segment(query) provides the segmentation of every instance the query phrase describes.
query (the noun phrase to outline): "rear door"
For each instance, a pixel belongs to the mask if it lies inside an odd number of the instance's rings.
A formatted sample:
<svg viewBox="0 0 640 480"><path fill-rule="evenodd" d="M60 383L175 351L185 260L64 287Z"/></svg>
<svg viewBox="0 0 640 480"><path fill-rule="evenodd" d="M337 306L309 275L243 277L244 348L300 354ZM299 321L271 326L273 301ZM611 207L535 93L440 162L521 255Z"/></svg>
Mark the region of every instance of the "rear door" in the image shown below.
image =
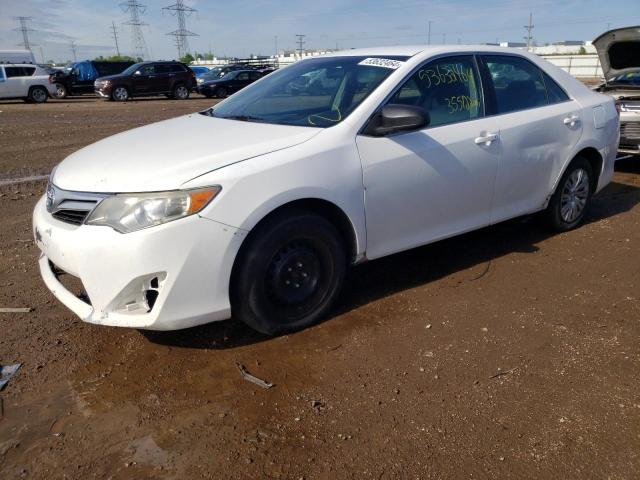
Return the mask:
<svg viewBox="0 0 640 480"><path fill-rule="evenodd" d="M486 93L488 112L494 116L498 124L501 148L501 157L497 175L492 217L492 223L539 210L545 203L566 161L580 138L582 131L581 109L577 102L569 98L562 88L537 66L520 55L481 55L481 66Z"/></svg>
<svg viewBox="0 0 640 480"><path fill-rule="evenodd" d="M428 112L431 120L429 126L421 130L382 137L358 135L356 141L362 162L365 193L367 236L367 257L374 258L410 248L489 224L491 205L499 155L499 145L495 118L485 116L481 84L475 60L472 54L439 58L422 65L393 95L387 103L420 106Z"/></svg>

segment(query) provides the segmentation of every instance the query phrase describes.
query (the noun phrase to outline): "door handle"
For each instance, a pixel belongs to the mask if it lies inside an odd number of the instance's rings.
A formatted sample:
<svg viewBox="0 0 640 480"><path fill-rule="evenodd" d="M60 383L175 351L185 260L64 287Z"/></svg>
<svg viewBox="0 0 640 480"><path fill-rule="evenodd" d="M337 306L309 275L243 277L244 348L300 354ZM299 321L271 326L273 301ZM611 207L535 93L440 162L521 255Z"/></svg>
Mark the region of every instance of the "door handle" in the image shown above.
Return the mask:
<svg viewBox="0 0 640 480"><path fill-rule="evenodd" d="M571 127L575 125L580 119L581 118L576 115L571 115L571 116L564 118L563 121L564 125L566 125Z"/></svg>
<svg viewBox="0 0 640 480"><path fill-rule="evenodd" d="M488 146L494 141L498 139L498 133L488 133L487 135L481 136L475 138L475 144Z"/></svg>
<svg viewBox="0 0 640 480"><path fill-rule="evenodd" d="M148 78L155 78L155 75L149 75Z"/></svg>

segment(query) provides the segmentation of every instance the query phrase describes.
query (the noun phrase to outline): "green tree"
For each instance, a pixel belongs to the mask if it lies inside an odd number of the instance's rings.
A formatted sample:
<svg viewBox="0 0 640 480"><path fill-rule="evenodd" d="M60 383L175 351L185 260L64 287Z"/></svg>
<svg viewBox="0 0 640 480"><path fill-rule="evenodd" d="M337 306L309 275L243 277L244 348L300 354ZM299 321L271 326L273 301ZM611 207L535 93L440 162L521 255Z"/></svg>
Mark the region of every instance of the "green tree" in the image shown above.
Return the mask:
<svg viewBox="0 0 640 480"><path fill-rule="evenodd" d="M180 58L180 60L182 63L189 64L195 60L195 58L192 54L188 53L186 54Z"/></svg>
<svg viewBox="0 0 640 480"><path fill-rule="evenodd" d="M579 55L586 55L587 53L587 52L584 46L581 46L578 52Z"/></svg>
<svg viewBox="0 0 640 480"><path fill-rule="evenodd" d="M106 57L100 56L95 58L94 60L97 61L124 61L139 62L143 60L140 58L137 59L130 56L122 55L112 55L114 56Z"/></svg>

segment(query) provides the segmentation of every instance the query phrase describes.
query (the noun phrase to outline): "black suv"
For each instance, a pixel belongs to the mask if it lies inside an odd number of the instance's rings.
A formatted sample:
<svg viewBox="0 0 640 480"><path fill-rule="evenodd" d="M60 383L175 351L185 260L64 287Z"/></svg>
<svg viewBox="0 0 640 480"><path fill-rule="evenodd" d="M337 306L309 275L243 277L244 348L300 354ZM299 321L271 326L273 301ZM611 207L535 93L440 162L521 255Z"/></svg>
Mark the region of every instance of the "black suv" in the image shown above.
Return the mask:
<svg viewBox="0 0 640 480"><path fill-rule="evenodd" d="M238 91L261 78L263 74L256 70L235 70L225 74L223 77L210 80L206 80L202 83L198 85L198 92L203 95L209 98L215 96L219 98L224 98Z"/></svg>
<svg viewBox="0 0 640 480"><path fill-rule="evenodd" d="M159 61L155 62L143 62L134 64L118 75L105 76L95 80L94 87L97 94L108 99L118 101L125 101L132 97L141 96L162 95L181 100L189 98L190 92L196 87L195 73L187 66L179 62L171 61Z"/></svg>
<svg viewBox="0 0 640 480"><path fill-rule="evenodd" d="M56 84L56 98L64 98L70 95L77 95L89 93L94 93L94 82L96 78L111 75L118 74L135 63L130 61L88 61L74 62L70 68L63 71L55 72L53 78Z"/></svg>

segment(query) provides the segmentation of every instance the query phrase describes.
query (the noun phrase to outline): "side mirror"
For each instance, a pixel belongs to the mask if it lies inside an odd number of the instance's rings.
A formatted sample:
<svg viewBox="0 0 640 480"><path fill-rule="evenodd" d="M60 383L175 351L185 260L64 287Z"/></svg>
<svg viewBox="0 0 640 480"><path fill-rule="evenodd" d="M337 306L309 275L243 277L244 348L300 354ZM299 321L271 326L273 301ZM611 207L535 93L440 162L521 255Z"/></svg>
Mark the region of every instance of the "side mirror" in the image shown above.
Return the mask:
<svg viewBox="0 0 640 480"><path fill-rule="evenodd" d="M393 104L388 104L373 116L369 122L363 133L372 136L383 136L397 132L419 130L429 125L430 121L429 114L423 108L409 105Z"/></svg>
<svg viewBox="0 0 640 480"><path fill-rule="evenodd" d="M142 74L140 70L136 70L134 73L134 75L137 75L138 76Z"/></svg>

